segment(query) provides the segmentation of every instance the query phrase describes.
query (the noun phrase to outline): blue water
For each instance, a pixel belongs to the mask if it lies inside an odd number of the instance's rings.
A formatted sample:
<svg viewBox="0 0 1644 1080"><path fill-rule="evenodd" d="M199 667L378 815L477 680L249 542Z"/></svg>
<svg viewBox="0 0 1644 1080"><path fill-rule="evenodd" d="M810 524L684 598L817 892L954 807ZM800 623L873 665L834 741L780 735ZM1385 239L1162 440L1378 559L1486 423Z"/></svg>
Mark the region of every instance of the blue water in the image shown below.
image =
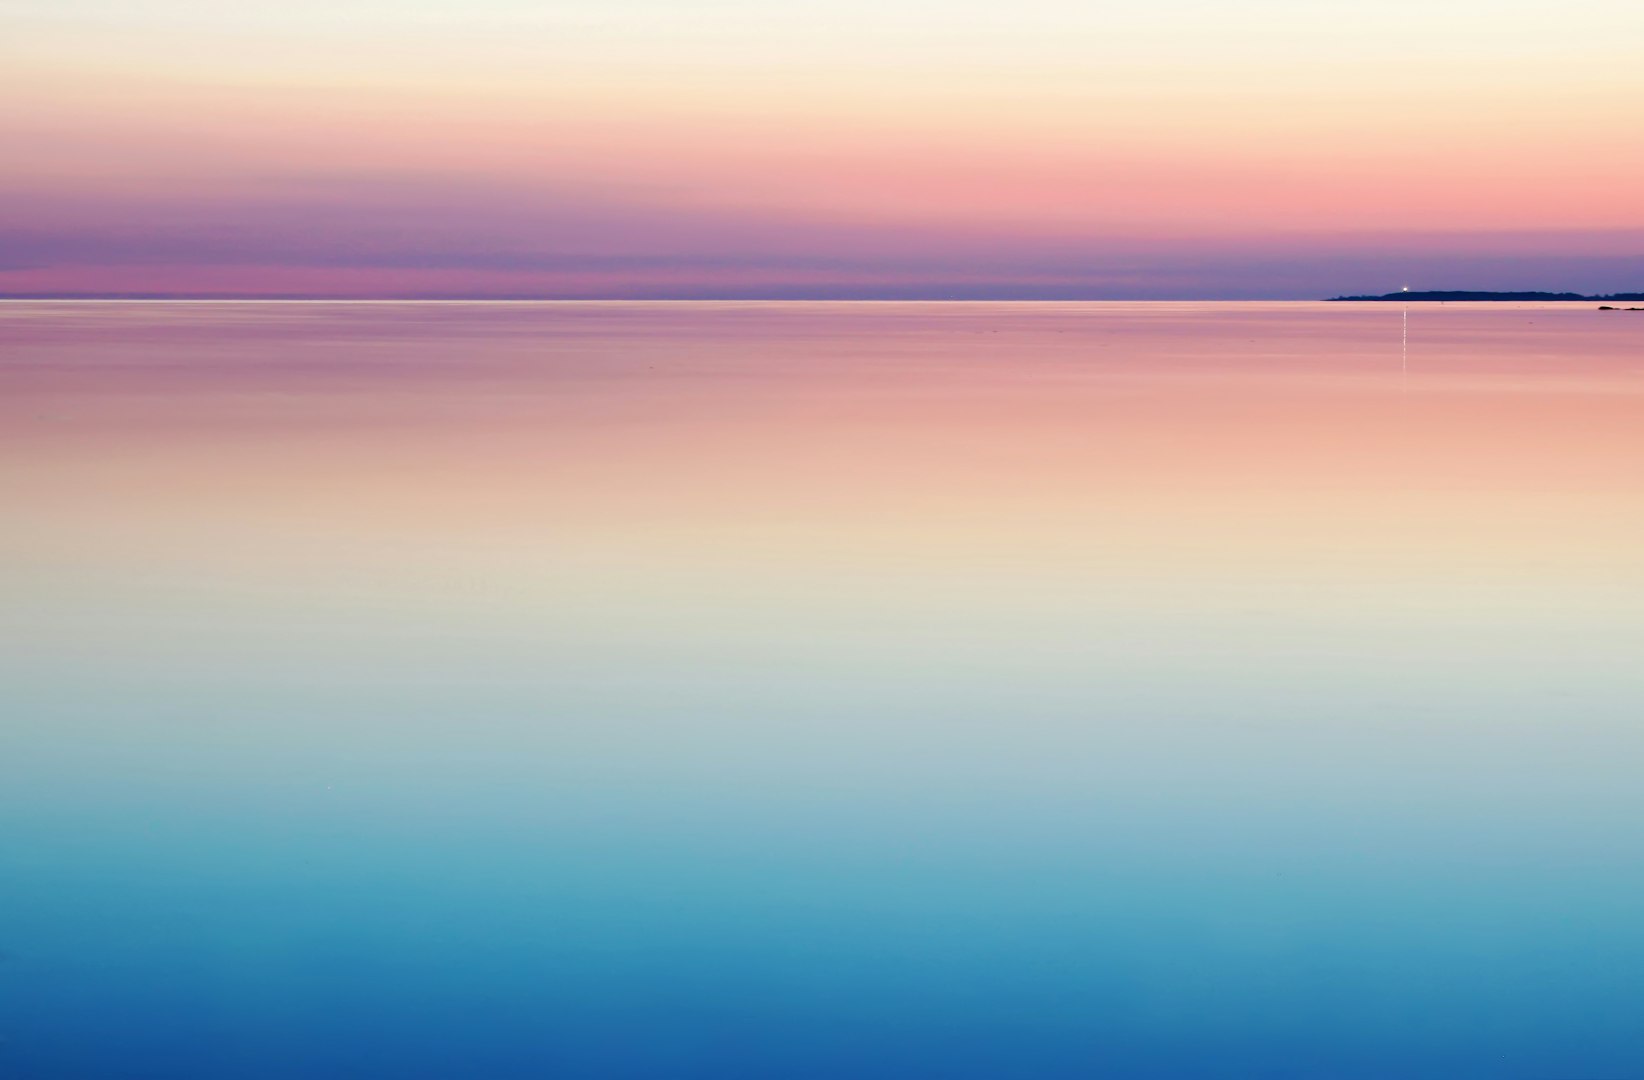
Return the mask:
<svg viewBox="0 0 1644 1080"><path fill-rule="evenodd" d="M9 1077L1644 1077L1644 806L1637 478L1644 454L1638 355L1594 314L1464 309L1422 316L1405 357L1393 313L1319 305L508 308L28 305L6 310L4 479L9 492L0 767L0 1074Z"/></svg>

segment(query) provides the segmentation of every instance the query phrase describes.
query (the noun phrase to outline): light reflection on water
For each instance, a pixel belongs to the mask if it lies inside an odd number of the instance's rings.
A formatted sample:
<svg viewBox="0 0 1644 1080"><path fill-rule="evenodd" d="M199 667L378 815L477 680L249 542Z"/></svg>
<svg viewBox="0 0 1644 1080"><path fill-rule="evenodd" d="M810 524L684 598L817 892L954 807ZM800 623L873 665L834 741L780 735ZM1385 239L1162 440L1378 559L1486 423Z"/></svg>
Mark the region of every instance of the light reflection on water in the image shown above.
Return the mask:
<svg viewBox="0 0 1644 1080"><path fill-rule="evenodd" d="M1643 1000L1639 651L1644 642L1644 361L1631 317L1569 305L1412 305L1407 356L1398 306L1306 304L12 304L0 305L0 481L7 493L4 726L0 728L0 1066L24 1076L171 1076L1634 1075L1644 1070L1633 1028Z"/></svg>

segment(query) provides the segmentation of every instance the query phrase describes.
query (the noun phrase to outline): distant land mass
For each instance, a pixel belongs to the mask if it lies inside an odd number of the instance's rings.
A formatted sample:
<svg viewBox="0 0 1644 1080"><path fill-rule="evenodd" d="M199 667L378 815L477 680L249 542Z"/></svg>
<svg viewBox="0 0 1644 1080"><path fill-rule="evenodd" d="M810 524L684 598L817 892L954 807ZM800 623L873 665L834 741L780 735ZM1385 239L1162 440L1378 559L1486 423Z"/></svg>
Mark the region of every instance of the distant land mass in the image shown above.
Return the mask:
<svg viewBox="0 0 1644 1080"><path fill-rule="evenodd" d="M1603 295L1586 295L1570 292L1527 291L1523 292L1483 291L1402 291L1379 295L1356 295L1331 297L1333 301L1570 301L1578 302L1627 301L1644 301L1644 292Z"/></svg>

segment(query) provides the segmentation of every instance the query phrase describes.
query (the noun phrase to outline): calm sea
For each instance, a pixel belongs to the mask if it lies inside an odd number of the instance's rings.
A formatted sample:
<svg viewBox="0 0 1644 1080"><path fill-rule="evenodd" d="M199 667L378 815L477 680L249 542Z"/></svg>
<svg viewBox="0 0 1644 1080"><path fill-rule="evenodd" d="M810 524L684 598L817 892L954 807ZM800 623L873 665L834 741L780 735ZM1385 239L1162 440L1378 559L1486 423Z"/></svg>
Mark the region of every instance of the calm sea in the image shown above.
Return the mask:
<svg viewBox="0 0 1644 1080"><path fill-rule="evenodd" d="M1644 316L1577 305L1209 304L792 304L0 303L0 1076L26 1078L157 1078L1640 1077L1644 1064Z"/></svg>

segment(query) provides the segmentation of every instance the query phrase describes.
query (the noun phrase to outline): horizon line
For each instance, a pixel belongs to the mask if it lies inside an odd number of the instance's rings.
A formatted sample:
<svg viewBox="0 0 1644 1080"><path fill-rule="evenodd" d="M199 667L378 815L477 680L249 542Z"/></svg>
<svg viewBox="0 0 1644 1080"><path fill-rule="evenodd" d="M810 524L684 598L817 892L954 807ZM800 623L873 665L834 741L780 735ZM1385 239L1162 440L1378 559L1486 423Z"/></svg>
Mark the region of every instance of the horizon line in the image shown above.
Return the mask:
<svg viewBox="0 0 1644 1080"><path fill-rule="evenodd" d="M928 296L889 297L877 296L668 296L646 297L617 296L599 297L469 296L386 295L378 296L349 296L317 294L240 296L169 294L0 294L0 302L77 302L286 303L320 302L331 303L808 303L1166 303L1197 302L1329 302L1329 297L1123 297L1101 296L1079 297L972 297Z"/></svg>
<svg viewBox="0 0 1644 1080"><path fill-rule="evenodd" d="M1264 302L1319 303L1394 297L1399 294L1345 294L1332 297L1310 296L1180 296L1128 297L1101 296L1065 297L987 296L976 297L928 296L630 296L563 297L506 295L382 295L360 296L317 294L262 294L234 295L99 293L0 293L0 302L77 302L286 303L318 302L333 303L843 303L1213 303ZM1574 296L1597 301L1614 297L1535 290L1465 290L1469 292L1536 293L1551 296ZM1423 290L1411 296L1412 302L1419 296L1446 290Z"/></svg>

